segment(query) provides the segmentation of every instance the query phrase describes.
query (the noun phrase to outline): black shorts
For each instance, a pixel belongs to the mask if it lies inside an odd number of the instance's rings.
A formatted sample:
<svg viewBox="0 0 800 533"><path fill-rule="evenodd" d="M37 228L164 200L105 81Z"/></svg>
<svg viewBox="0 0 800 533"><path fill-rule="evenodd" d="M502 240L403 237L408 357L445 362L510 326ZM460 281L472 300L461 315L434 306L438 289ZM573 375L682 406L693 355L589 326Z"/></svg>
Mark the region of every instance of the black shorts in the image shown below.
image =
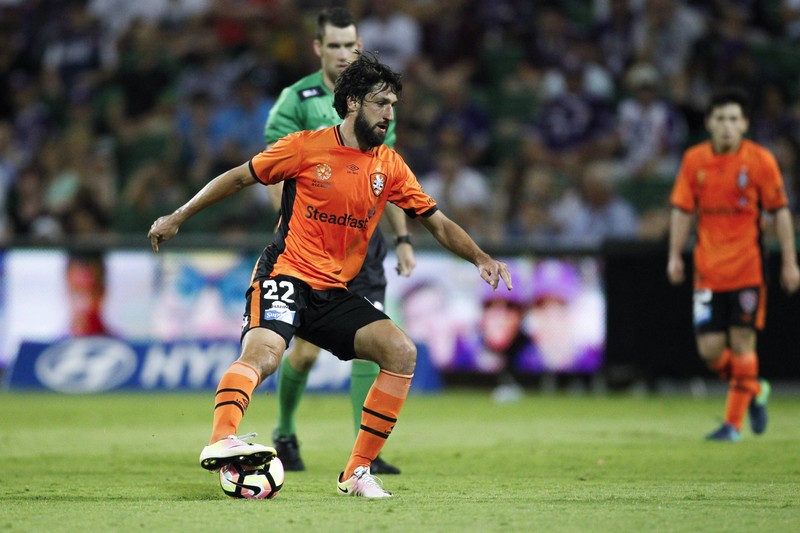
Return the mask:
<svg viewBox="0 0 800 533"><path fill-rule="evenodd" d="M328 350L341 360L349 360L355 358L354 341L356 332L362 327L379 320L388 319L386 315L365 299L344 289L314 290L306 283L294 277L279 275L272 278L256 278L247 292L247 300L242 331L242 336L252 328L263 327L274 331L283 337L287 346L294 335Z"/></svg>
<svg viewBox="0 0 800 533"><path fill-rule="evenodd" d="M708 289L695 289L693 300L693 315L695 331L699 333L725 332L731 327L745 327L759 330L763 328L765 317L766 300L764 287L757 286L744 288L732 291L714 292Z"/></svg>

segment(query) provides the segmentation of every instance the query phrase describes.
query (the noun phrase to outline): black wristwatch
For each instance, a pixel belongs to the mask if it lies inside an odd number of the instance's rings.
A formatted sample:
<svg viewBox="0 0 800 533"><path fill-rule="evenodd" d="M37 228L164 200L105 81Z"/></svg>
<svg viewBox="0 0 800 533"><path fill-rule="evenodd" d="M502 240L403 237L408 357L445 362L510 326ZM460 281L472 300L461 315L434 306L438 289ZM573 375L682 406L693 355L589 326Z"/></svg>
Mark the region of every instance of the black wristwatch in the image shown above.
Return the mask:
<svg viewBox="0 0 800 533"><path fill-rule="evenodd" d="M395 239L395 246L396 246L402 243L412 244L411 238L410 235L404 235L402 236L397 236Z"/></svg>

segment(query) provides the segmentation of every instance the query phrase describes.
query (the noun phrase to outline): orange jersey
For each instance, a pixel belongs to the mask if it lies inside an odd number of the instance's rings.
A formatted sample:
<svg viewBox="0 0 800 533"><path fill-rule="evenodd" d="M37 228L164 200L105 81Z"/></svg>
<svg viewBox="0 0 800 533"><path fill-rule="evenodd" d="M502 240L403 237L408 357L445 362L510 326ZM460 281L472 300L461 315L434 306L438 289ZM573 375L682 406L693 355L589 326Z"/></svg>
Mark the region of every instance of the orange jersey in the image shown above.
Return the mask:
<svg viewBox="0 0 800 533"><path fill-rule="evenodd" d="M269 185L284 181L281 206L281 217L274 241L266 250L270 278L280 274L296 277L318 290L342 288L359 272L367 252L369 240L379 221L387 201L397 204L411 217L432 215L437 209L435 200L423 192L415 176L395 150L381 145L366 152L343 145L338 126L319 130L293 133L279 140L268 150L253 157L250 162L251 171L257 180Z"/></svg>
<svg viewBox="0 0 800 533"><path fill-rule="evenodd" d="M744 139L737 153L715 154L710 140L694 146L686 151L670 200L673 206L689 213L697 213L697 244L694 251L695 287L717 291L726 291L764 284L761 233L761 210L773 211L788 205L780 171L774 156L766 149L754 142Z"/></svg>

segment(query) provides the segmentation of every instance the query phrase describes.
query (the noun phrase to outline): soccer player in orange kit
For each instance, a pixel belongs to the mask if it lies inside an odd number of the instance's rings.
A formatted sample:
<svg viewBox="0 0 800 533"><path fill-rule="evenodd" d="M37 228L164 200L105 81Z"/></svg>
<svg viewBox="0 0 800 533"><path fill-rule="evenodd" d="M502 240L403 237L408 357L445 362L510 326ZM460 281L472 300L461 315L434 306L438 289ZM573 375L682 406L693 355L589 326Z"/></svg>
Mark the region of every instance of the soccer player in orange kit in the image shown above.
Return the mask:
<svg viewBox="0 0 800 533"><path fill-rule="evenodd" d="M800 285L800 279L792 220L780 171L774 157L767 149L744 137L748 127L746 93L735 89L726 89L713 95L707 110L705 123L711 138L686 150L670 199L672 207L667 274L670 283L679 284L685 280L685 269L682 253L696 214L697 241L694 251L694 294L693 317L698 351L710 369L729 381L725 419L721 427L706 436L708 440L738 441L744 416L748 412L752 432L761 435L767 428L767 402L770 391L769 382L759 378L756 348L757 331L763 328L766 308L765 265L762 243L762 209L773 214L782 257L781 282L786 292L793 293Z"/></svg>
<svg viewBox="0 0 800 533"><path fill-rule="evenodd" d="M400 76L371 56L363 54L338 76L334 90L334 107L343 121L341 125L290 134L247 162L214 178L181 208L154 221L148 234L155 252L161 243L175 236L184 220L242 189L257 183L268 185L283 182L281 217L274 238L258 259L247 294L240 356L219 381L210 443L200 452L200 466L214 471L231 462L260 465L275 457L274 447L248 443L235 435L255 388L278 368L285 349L295 334L345 360L356 358L375 361L381 369L364 402L361 426L348 461L336 484L339 494L376 498L392 497L370 473L370 466L393 430L409 389L416 362L416 348L412 340L383 313L363 298L350 293L345 286L360 270L372 235L388 200L401 208L411 217L419 219L443 247L475 265L482 279L496 289L501 279L510 291L512 287L508 266L484 253L466 232L440 212L434 199L426 195L401 157L383 144L402 85Z"/></svg>

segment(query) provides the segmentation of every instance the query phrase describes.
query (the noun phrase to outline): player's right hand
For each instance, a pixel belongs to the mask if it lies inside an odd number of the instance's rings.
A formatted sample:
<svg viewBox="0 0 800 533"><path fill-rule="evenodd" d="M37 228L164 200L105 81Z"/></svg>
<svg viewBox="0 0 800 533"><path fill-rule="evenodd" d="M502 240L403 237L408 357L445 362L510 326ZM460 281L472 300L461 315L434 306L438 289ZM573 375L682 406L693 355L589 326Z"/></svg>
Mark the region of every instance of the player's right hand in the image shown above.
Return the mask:
<svg viewBox="0 0 800 533"><path fill-rule="evenodd" d="M797 291L800 286L800 270L796 262L784 263L781 270L781 284L787 293L791 294Z"/></svg>
<svg viewBox="0 0 800 533"><path fill-rule="evenodd" d="M487 256L488 260L478 263L477 266L482 279L492 286L495 291L498 287L501 279L506 286L507 290L512 290L513 286L510 272L506 263L491 258Z"/></svg>
<svg viewBox="0 0 800 533"><path fill-rule="evenodd" d="M172 238L178 233L179 226L174 220L173 215L166 215L157 219L151 226L148 235L152 247L155 253L159 253L159 244Z"/></svg>
<svg viewBox="0 0 800 533"><path fill-rule="evenodd" d="M674 257L669 259L667 269L667 275L668 279L673 285L677 285L681 283L685 280L685 266L682 257Z"/></svg>

